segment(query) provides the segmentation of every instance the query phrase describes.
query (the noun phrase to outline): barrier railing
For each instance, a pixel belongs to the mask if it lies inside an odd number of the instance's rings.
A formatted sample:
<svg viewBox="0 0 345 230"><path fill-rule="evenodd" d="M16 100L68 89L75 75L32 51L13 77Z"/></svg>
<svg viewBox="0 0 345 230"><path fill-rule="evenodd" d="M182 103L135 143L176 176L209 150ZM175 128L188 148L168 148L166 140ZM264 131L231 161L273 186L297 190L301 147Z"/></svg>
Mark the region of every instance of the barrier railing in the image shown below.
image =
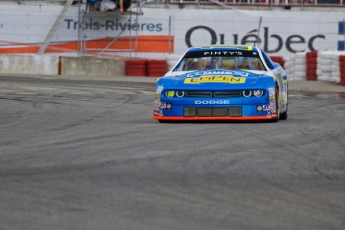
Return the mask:
<svg viewBox="0 0 345 230"><path fill-rule="evenodd" d="M132 3L138 3L147 4L151 3L160 4L169 4L192 5L212 5L235 6L280 6L284 7L288 6L295 7L345 7L345 0L132 0ZM59 3L64 4L65 0L3 0L0 2L15 2L19 4L30 3ZM84 2L88 0L75 0L73 3Z"/></svg>
<svg viewBox="0 0 345 230"><path fill-rule="evenodd" d="M232 6L236 5L251 6L294 6L304 7L302 6L311 7L345 7L345 0L156 0L154 1L144 1L147 2L154 2L164 4L182 4L189 5L193 4L198 5L217 5L217 3L220 5L225 5ZM135 0L132 2L136 2Z"/></svg>

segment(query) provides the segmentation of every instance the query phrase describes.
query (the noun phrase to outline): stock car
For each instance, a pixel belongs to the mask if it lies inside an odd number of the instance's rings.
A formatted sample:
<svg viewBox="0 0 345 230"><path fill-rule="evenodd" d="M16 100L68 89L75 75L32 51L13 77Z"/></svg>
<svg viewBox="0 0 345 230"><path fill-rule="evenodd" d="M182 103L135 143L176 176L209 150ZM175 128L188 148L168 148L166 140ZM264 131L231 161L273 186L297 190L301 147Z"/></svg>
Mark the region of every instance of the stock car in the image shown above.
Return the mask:
<svg viewBox="0 0 345 230"><path fill-rule="evenodd" d="M269 56L262 50L258 47L254 46L238 45L221 45L217 46L197 46L189 48L182 56L172 69L167 72L163 77L157 79L153 114L153 118L161 122L169 121L194 120L268 120L273 121L286 120L288 116L288 81L287 74L279 63L272 62Z"/></svg>

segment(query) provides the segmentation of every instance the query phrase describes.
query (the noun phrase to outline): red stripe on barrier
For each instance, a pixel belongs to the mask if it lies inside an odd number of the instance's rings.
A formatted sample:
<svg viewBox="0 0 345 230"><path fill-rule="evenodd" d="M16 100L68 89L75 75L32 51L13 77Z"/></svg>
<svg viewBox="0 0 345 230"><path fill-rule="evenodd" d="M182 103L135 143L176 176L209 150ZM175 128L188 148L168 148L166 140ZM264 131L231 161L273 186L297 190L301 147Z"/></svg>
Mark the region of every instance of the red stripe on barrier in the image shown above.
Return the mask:
<svg viewBox="0 0 345 230"><path fill-rule="evenodd" d="M283 57L279 56L270 56L270 59L274 62L278 63L284 68L285 61L284 61Z"/></svg>
<svg viewBox="0 0 345 230"><path fill-rule="evenodd" d="M313 58L317 58L318 54L317 56L317 51L310 51L312 52L307 52L306 54L306 58L309 59Z"/></svg>
<svg viewBox="0 0 345 230"><path fill-rule="evenodd" d="M306 80L309 81L316 81L317 79L317 52L315 51L311 51L313 52L307 52L306 55Z"/></svg>
<svg viewBox="0 0 345 230"><path fill-rule="evenodd" d="M147 62L147 76L151 77L155 77L164 76L166 73L168 68L167 67L167 62L166 60L148 59Z"/></svg>

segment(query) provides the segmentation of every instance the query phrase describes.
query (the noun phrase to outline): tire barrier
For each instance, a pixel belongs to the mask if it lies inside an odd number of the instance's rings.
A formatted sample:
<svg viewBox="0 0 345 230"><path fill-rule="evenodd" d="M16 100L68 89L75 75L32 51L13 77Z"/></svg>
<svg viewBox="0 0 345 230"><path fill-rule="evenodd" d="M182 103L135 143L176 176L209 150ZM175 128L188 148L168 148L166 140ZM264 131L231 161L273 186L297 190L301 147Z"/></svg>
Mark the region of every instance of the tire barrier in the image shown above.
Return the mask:
<svg viewBox="0 0 345 230"><path fill-rule="evenodd" d="M293 56L295 57L287 58L285 61L284 68L285 66L285 71L286 71L289 78L289 80L305 80L306 70L306 54L304 53L297 53Z"/></svg>
<svg viewBox="0 0 345 230"><path fill-rule="evenodd" d="M339 55L339 62L340 78L340 83L341 85L345 85L345 55Z"/></svg>
<svg viewBox="0 0 345 230"><path fill-rule="evenodd" d="M167 72L168 71L167 66L167 60L149 59L130 59L126 61L125 74L127 76L143 76L156 77L160 77L164 76Z"/></svg>
<svg viewBox="0 0 345 230"><path fill-rule="evenodd" d="M39 57L32 55L0 55L0 60L3 64L0 68L0 74L22 74L26 73L50 75L60 75L113 76L143 76L162 77L178 62L180 55L170 55L161 60L149 59L101 59L94 57L59 57L44 55ZM284 61L284 68L287 74L289 81L298 80L316 81L317 80L332 82L340 85L345 86L345 51L315 51L311 52L297 53L290 57L286 58L278 57L280 64ZM25 68L22 69L23 64L17 65L13 65L13 63L25 63ZM104 68L105 64L109 68ZM278 59L272 58L276 61Z"/></svg>
<svg viewBox="0 0 345 230"><path fill-rule="evenodd" d="M160 60L148 59L147 62L147 76L152 77L160 77L164 76L167 72L167 61L165 60Z"/></svg>
<svg viewBox="0 0 345 230"><path fill-rule="evenodd" d="M317 52L315 51L313 52L307 52L306 55L306 80L311 81L316 81L317 79Z"/></svg>
<svg viewBox="0 0 345 230"><path fill-rule="evenodd" d="M284 68L285 61L284 61L283 57L279 56L270 56L271 60L274 62L278 63Z"/></svg>
<svg viewBox="0 0 345 230"><path fill-rule="evenodd" d="M308 81L324 81L345 85L345 51L311 51L313 52L301 53L297 53L293 56L286 59L286 63L285 64L287 73L289 80L299 80L298 75L304 75L304 79ZM301 55L305 55L305 71L301 71L303 67L299 66L298 68L298 63L303 63L299 56ZM303 80L303 78L300 79Z"/></svg>
<svg viewBox="0 0 345 230"><path fill-rule="evenodd" d="M327 81L331 82L332 70L332 58L333 52L329 51L320 51L319 53L318 51L317 62L317 80L326 81Z"/></svg>
<svg viewBox="0 0 345 230"><path fill-rule="evenodd" d="M126 60L125 65L125 75L128 76L147 76L147 60L145 59L134 59L136 60L131 59L130 60Z"/></svg>

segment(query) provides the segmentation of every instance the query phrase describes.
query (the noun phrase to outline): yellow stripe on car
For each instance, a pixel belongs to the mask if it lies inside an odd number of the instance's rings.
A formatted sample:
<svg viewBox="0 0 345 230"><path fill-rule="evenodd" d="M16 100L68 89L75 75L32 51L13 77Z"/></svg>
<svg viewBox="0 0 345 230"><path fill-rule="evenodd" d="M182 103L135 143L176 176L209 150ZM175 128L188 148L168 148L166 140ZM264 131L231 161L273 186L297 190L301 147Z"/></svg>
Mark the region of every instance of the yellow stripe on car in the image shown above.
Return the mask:
<svg viewBox="0 0 345 230"><path fill-rule="evenodd" d="M246 79L246 78L235 77L231 76L223 76L219 75L219 76L206 75L198 78L189 78L185 79L184 83L187 84L191 84L210 83L224 83L237 84L241 84L245 83Z"/></svg>

